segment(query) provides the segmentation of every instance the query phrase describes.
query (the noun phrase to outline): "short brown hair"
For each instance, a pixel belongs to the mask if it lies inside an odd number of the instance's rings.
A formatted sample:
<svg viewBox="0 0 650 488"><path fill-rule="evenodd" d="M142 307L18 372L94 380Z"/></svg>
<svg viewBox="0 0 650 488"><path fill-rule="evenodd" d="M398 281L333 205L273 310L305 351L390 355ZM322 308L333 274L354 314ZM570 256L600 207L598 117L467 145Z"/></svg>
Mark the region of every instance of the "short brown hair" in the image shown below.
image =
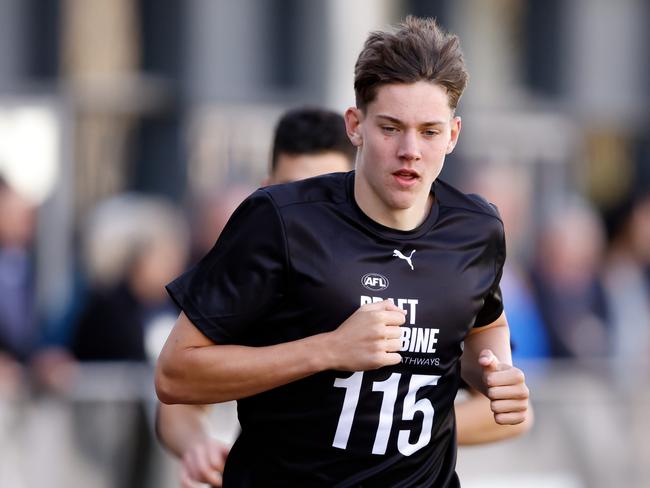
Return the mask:
<svg viewBox="0 0 650 488"><path fill-rule="evenodd" d="M375 98L379 87L386 84L397 83L408 84L423 80L442 86L446 89L450 107L455 110L468 81L468 76L458 37L442 30L434 19L409 16L398 27L395 33L379 31L372 32L367 39L355 65L355 80L354 84L357 108L364 110Z"/></svg>

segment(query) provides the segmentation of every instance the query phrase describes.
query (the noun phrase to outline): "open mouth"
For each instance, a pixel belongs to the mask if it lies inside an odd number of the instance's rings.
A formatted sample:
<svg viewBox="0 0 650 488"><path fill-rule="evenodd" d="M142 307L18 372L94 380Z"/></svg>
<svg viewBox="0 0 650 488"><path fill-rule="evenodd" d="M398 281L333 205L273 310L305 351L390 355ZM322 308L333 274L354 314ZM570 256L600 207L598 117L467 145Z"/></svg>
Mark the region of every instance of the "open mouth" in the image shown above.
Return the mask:
<svg viewBox="0 0 650 488"><path fill-rule="evenodd" d="M407 169L402 169L393 173L393 175L401 181L408 182L413 181L419 178L419 174L416 171Z"/></svg>

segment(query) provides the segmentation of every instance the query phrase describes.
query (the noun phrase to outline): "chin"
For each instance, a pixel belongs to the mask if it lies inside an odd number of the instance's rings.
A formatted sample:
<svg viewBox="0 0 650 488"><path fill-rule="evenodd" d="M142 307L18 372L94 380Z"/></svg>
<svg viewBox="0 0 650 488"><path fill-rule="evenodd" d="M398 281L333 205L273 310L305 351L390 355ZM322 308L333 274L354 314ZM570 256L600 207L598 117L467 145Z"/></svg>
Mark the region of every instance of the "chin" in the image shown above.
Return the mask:
<svg viewBox="0 0 650 488"><path fill-rule="evenodd" d="M398 210L405 210L409 209L415 205L416 199L410 195L399 198L395 198L390 201L390 205L393 209Z"/></svg>

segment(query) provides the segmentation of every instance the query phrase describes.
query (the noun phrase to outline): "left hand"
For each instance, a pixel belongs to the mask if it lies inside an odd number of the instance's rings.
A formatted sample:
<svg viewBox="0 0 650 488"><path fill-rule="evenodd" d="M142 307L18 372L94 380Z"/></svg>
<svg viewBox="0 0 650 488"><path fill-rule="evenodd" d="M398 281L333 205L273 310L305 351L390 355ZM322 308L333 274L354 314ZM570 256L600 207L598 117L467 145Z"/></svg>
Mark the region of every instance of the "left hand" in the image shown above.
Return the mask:
<svg viewBox="0 0 650 488"><path fill-rule="evenodd" d="M215 439L208 437L196 443L182 456L181 463L180 479L182 488L201 488L207 483L212 487L218 488L222 486L222 475L226 459L230 448Z"/></svg>
<svg viewBox="0 0 650 488"><path fill-rule="evenodd" d="M485 349L480 353L478 361L483 370L483 381L486 386L487 393L496 423L503 425L513 425L521 423L526 419L529 397L529 390L526 385L524 373L519 369L507 363L502 363L490 349Z"/></svg>

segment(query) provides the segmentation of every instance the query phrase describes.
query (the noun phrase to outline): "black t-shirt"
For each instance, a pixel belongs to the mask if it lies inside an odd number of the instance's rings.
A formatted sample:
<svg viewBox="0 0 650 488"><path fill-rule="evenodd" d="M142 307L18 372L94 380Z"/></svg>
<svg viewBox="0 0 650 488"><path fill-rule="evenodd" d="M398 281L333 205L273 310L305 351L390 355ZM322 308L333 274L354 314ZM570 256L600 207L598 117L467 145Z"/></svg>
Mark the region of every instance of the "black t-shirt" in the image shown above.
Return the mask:
<svg viewBox="0 0 650 488"><path fill-rule="evenodd" d="M167 290L189 318L214 343L260 346L282 343L333 330L363 304L390 298L408 313L402 331L402 364L364 372L326 371L237 402L242 431L229 456L224 475L225 486L450 487L459 486L455 470L456 447L453 405L459 381L462 343L470 328L487 325L498 318L503 310L499 285L505 254L503 227L495 209L479 197L465 195L438 179L431 189L436 199L426 220L411 232L387 228L366 217L353 198L354 172L334 174L261 189L252 194L235 212L213 249L200 263L169 285Z"/></svg>

